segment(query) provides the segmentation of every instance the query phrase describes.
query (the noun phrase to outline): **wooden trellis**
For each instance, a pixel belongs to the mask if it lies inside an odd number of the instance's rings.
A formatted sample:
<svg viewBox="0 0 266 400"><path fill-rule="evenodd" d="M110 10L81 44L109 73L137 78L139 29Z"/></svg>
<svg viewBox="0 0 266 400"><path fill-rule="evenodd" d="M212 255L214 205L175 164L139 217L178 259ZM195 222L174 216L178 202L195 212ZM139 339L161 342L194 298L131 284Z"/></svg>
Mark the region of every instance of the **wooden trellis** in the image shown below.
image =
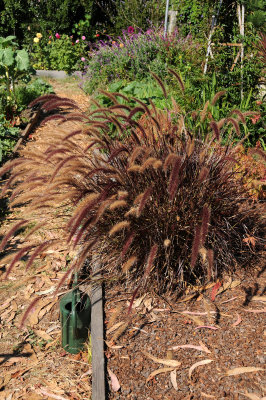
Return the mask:
<svg viewBox="0 0 266 400"><path fill-rule="evenodd" d="M212 50L212 46L214 46L214 43L212 43L212 37L214 33L222 4L224 0L219 0L218 10L216 15L213 15L212 20L211 29L209 35L206 55L204 69L204 74L206 74L207 70L209 57L214 58ZM230 70L232 71L240 57L241 69L241 99L243 99L243 72L244 50L243 39L241 43L219 43L219 46L235 46L240 48L234 60ZM244 29L244 25L245 5L237 3L237 14L239 26L240 34L244 40L244 36L245 32Z"/></svg>

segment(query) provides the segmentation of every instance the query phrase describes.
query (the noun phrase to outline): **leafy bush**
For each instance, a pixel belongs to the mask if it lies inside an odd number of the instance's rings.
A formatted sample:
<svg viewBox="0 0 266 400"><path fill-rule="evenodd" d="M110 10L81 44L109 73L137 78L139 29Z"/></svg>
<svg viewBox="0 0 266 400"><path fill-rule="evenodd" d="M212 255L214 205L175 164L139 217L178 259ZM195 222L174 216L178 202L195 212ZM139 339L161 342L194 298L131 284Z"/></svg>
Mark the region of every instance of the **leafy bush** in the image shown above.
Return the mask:
<svg viewBox="0 0 266 400"><path fill-rule="evenodd" d="M25 49L21 50L18 50L15 36L9 36L5 38L0 37L0 91L1 95L0 110L3 110L7 115L10 120L16 112L17 105L16 102L16 86L18 82L28 82L30 79L30 75L33 71L30 67L28 54Z"/></svg>
<svg viewBox="0 0 266 400"><path fill-rule="evenodd" d="M200 69L202 58L202 50L198 44L192 41L190 35L185 38L179 36L177 31L170 37L164 39L162 31L155 31L150 29L146 32L132 33L125 32L116 41L112 40L108 42L100 41L98 47L90 53L90 57L87 62L86 71L83 82L83 87L86 92L91 94L98 88L118 79L127 81L142 80L150 77L150 71L154 72L161 78L167 77L167 66L174 65L180 67L180 72L186 79L186 74L190 74L193 68L194 75L193 79L197 79Z"/></svg>
<svg viewBox="0 0 266 400"><path fill-rule="evenodd" d="M154 106L148 107L137 99L138 106L133 109L117 102L121 94L107 94L113 103L110 107L97 109L87 115L52 116L66 120L80 120L81 127L62 138L62 130L53 133L54 142L50 142L43 153L27 152L27 157L8 164L2 168L1 175L12 168L11 178L3 189L4 194L10 185L15 187L11 200L11 206L27 203L28 213L39 209L43 215L46 207L71 206L72 213L63 229L69 233L68 240L74 248L79 248L78 256L59 284L75 269L81 267L85 259L94 253L100 257L103 264L105 277L128 282L135 290L145 284L155 287L160 292L170 288L179 289L190 284L206 281L221 275L225 269L231 273L237 264L246 267L255 253L243 239L253 236L257 250L260 249L263 226L259 205L248 201L247 190L240 179L236 166L235 155L237 148L232 145L234 135L240 135L240 122L245 123L245 116L236 109L225 119L216 122L206 106L192 114L182 114L176 102L171 110L161 111ZM50 247L53 241L47 240L38 245L26 243L12 261L7 271L7 276L19 258L30 252L27 268L29 268L37 254ZM59 98L50 96L37 100L46 111L60 104ZM0 250L2 250L14 232L30 221L20 221L3 239ZM116 134L110 139L110 126L115 126ZM215 104L221 94L217 94L211 104ZM163 83L157 78L162 90L166 94ZM137 122L135 116L142 114L141 120ZM65 98L60 103L65 105ZM226 140L225 146L220 142Z"/></svg>
<svg viewBox="0 0 266 400"><path fill-rule="evenodd" d="M17 127L11 125L10 121L7 121L4 115L0 113L0 165L2 165L2 163L6 161L14 146L19 135L20 129Z"/></svg>
<svg viewBox="0 0 266 400"><path fill-rule="evenodd" d="M37 69L60 70L65 71L69 73L73 71L78 70L83 67L85 59L85 51L87 44L86 37L82 36L80 39L74 40L72 36L56 34L43 37L42 33L37 33L31 44L31 61L33 66Z"/></svg>
<svg viewBox="0 0 266 400"><path fill-rule="evenodd" d="M40 78L36 78L38 79L33 79L31 82L26 85L20 85L16 88L16 92L17 110L19 112L23 111L33 100L40 96L47 94L53 93L53 89L52 86Z"/></svg>

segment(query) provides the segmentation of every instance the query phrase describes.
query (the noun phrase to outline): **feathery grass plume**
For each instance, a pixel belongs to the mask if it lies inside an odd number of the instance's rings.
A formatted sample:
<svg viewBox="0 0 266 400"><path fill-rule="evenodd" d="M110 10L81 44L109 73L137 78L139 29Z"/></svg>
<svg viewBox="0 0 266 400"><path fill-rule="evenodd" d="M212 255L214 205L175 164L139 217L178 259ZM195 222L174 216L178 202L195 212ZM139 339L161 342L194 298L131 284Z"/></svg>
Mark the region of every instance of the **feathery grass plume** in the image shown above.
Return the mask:
<svg viewBox="0 0 266 400"><path fill-rule="evenodd" d="M175 76L175 77L179 83L180 87L183 93L185 90L184 84L181 78L174 70L170 69L168 69L168 70L171 74Z"/></svg>
<svg viewBox="0 0 266 400"><path fill-rule="evenodd" d="M220 91L215 94L211 101L211 105L214 106L219 99L223 96L226 95L226 91L224 90L222 91Z"/></svg>
<svg viewBox="0 0 266 400"><path fill-rule="evenodd" d="M166 172L169 166L173 166L180 158L180 156L178 156L178 155L174 153L169 153L164 162L164 164L163 168L164 172Z"/></svg>
<svg viewBox="0 0 266 400"><path fill-rule="evenodd" d="M138 207L131 207L124 215L126 218L130 216L137 216L138 211Z"/></svg>
<svg viewBox="0 0 266 400"><path fill-rule="evenodd" d="M217 140L219 141L220 139L220 131L218 125L215 121L211 121L209 125L210 127L213 131Z"/></svg>
<svg viewBox="0 0 266 400"><path fill-rule="evenodd" d="M121 255L121 259L124 259L125 256L135 237L135 234L131 232L132 233L129 233L125 241L124 245L122 249Z"/></svg>
<svg viewBox="0 0 266 400"><path fill-rule="evenodd" d="M20 328L23 328L26 320L27 320L28 317L31 312L32 312L38 301L40 301L41 297L41 296L37 297L31 302L31 303L28 307L24 314L20 324Z"/></svg>
<svg viewBox="0 0 266 400"><path fill-rule="evenodd" d="M146 171L144 170L150 167L153 167L154 164L159 161L161 161L154 157L150 157L148 158L144 161L144 162L141 167L141 171L143 171L141 172Z"/></svg>
<svg viewBox="0 0 266 400"><path fill-rule="evenodd" d="M44 126L47 122L55 120L59 120L61 119L62 121L66 121L66 117L64 115L60 114L54 114L49 116L48 116L43 119L40 124L40 126Z"/></svg>
<svg viewBox="0 0 266 400"><path fill-rule="evenodd" d="M209 106L210 103L209 100L205 103L203 110L200 113L200 122L203 122L205 119L207 115L207 113Z"/></svg>
<svg viewBox="0 0 266 400"><path fill-rule="evenodd" d="M192 139L189 139L186 147L186 153L187 157L190 157L192 154L194 150L195 145L195 141L193 137Z"/></svg>
<svg viewBox="0 0 266 400"><path fill-rule="evenodd" d="M141 214L148 201L152 200L150 199L153 189L152 185L146 189L142 196L140 200L139 206L138 207L136 216L139 217Z"/></svg>
<svg viewBox="0 0 266 400"><path fill-rule="evenodd" d="M26 220L23 220L21 221L20 221L11 228L8 232L3 238L0 244L0 251L2 251L5 247L10 238L20 229L30 221Z"/></svg>
<svg viewBox="0 0 266 400"><path fill-rule="evenodd" d="M35 105L43 103L49 100L58 100L60 97L54 94L51 94L47 95L41 96L35 99L30 103L28 107L34 107Z"/></svg>
<svg viewBox="0 0 266 400"><path fill-rule="evenodd" d="M175 161L173 166L169 180L168 190L169 194L169 200L171 201L174 199L179 182L180 182L179 171L181 167L181 165L182 159L180 155Z"/></svg>
<svg viewBox="0 0 266 400"><path fill-rule="evenodd" d="M133 300L148 270L145 291L150 287L161 293L170 290L180 290L196 282L204 283L211 275L221 276L224 271L232 271L232 265L249 266L256 255L243 245L242 238L248 234L256 237L256 248L259 252L262 246L263 222L261 216L262 204L249 202L247 191L240 182L238 169L232 164L236 149L229 139L232 128L226 118L223 122L210 118L220 129L223 124L223 137L228 140L225 147L222 141L215 140L215 134L206 121L202 124L192 118L192 113L182 115L182 110L159 111L152 101L147 110L143 104L138 103L143 113L138 122L128 118L134 107L127 109L116 104L108 109L101 108L90 114L86 121L73 124L64 123L50 133L47 128L46 142L42 143L39 150L33 145L32 151L23 150L23 159L4 168L6 173L11 170L11 178L8 184L13 191L12 196L19 202L29 194L24 209L24 218L31 222L35 218L31 213L42 216L39 222L44 221L44 206L46 215L48 204L53 216L54 209L62 215L65 221L62 230L67 234L62 239L68 246L81 252L78 258L70 267L70 273L81 268L84 260L96 253L101 257L104 279L117 282L133 292ZM198 256L204 242L207 254L215 254L215 269L211 262ZM138 259L125 275L121 273L122 264L134 256ZM45 241L36 243L36 235L32 235L23 247L33 245L29 256ZM242 124L239 114L235 113L237 123ZM156 241L157 248L153 248L153 253L149 250ZM156 263L151 261L156 251ZM118 124L110 124L113 119L117 120ZM67 274L59 284L64 284ZM120 100L117 94L112 95ZM128 208L117 208L124 205ZM147 263L141 261L148 259Z"/></svg>
<svg viewBox="0 0 266 400"><path fill-rule="evenodd" d="M142 112L140 113L145 113L145 109L142 107L136 107L132 110L131 110L127 118L129 122L130 121L131 121L133 116L136 115L136 114Z"/></svg>
<svg viewBox="0 0 266 400"><path fill-rule="evenodd" d="M203 208L201 217L202 221L201 228L201 244L203 247L208 233L209 224L210 220L210 216L211 214L209 206L206 203Z"/></svg>
<svg viewBox="0 0 266 400"><path fill-rule="evenodd" d="M241 111L237 109L233 109L229 114L229 116L236 114L244 125L246 122L244 115Z"/></svg>
<svg viewBox="0 0 266 400"><path fill-rule="evenodd" d="M118 155L123 152L129 153L129 149L124 145L122 145L117 148L113 150L108 159L108 162L112 161L113 159L117 158Z"/></svg>
<svg viewBox="0 0 266 400"><path fill-rule="evenodd" d="M130 221L126 220L125 220L123 221L122 221L116 224L111 228L109 232L109 236L112 236L116 234L122 230L124 230L124 229L129 227L130 225Z"/></svg>
<svg viewBox="0 0 266 400"><path fill-rule="evenodd" d="M151 74L153 77L157 82L161 88L163 92L164 97L167 99L167 92L163 83L161 80L155 73L151 72Z"/></svg>
<svg viewBox="0 0 266 400"><path fill-rule="evenodd" d="M210 281L212 277L213 270L214 258L214 253L212 249L208 249L207 252L208 269L207 272L207 280Z"/></svg>
<svg viewBox="0 0 266 400"><path fill-rule="evenodd" d="M143 146L137 146L132 152L132 153L128 160L129 164L130 165L135 163L135 162L141 154L143 154L145 150L145 147Z"/></svg>
<svg viewBox="0 0 266 400"><path fill-rule="evenodd" d="M133 265L136 264L137 258L136 256L132 256L122 265L122 269L123 273L124 273L128 272Z"/></svg>
<svg viewBox="0 0 266 400"><path fill-rule="evenodd" d="M127 201L123 200L117 200L113 202L109 207L110 210L112 211L118 208L120 208L128 206L128 205Z"/></svg>
<svg viewBox="0 0 266 400"><path fill-rule="evenodd" d="M259 148L249 148L248 151L249 154L254 155L254 154L259 156L263 161L266 161L266 152Z"/></svg>
<svg viewBox="0 0 266 400"><path fill-rule="evenodd" d="M18 251L15 255L15 256L9 266L5 274L5 279L7 279L16 263L34 246L26 246Z"/></svg>
<svg viewBox="0 0 266 400"><path fill-rule="evenodd" d="M240 136L240 129L239 124L237 120L231 117L228 117L226 121L228 125L229 124L231 123L233 126L236 133L239 138Z"/></svg>
<svg viewBox="0 0 266 400"><path fill-rule="evenodd" d="M137 172L142 173L142 166L134 164L135 165L131 165L127 170L129 172Z"/></svg>
<svg viewBox="0 0 266 400"><path fill-rule="evenodd" d="M122 191L118 190L117 195L117 196L119 200L123 200L127 198L129 194L127 191Z"/></svg>
<svg viewBox="0 0 266 400"><path fill-rule="evenodd" d="M158 245L155 243L151 248L149 253L146 265L145 271L143 277L144 282L148 277L150 273L153 266L154 261L156 258L158 250Z"/></svg>
<svg viewBox="0 0 266 400"><path fill-rule="evenodd" d="M42 243L34 250L29 259L26 266L26 270L28 270L32 265L36 257L45 250L49 248L53 242L54 244L55 242L54 240L50 240Z"/></svg>
<svg viewBox="0 0 266 400"><path fill-rule="evenodd" d="M108 98L116 105L118 105L119 104L117 100L115 95L114 94L101 89L100 91L99 89L99 92Z"/></svg>
<svg viewBox="0 0 266 400"><path fill-rule="evenodd" d="M195 229L195 232L192 247L191 255L191 259L190 264L192 269L195 267L199 252L201 243L201 225L197 225Z"/></svg>
<svg viewBox="0 0 266 400"><path fill-rule="evenodd" d="M198 179L199 183L201 183L206 180L206 179L208 176L210 171L209 168L208 168L204 166L203 166L200 171Z"/></svg>

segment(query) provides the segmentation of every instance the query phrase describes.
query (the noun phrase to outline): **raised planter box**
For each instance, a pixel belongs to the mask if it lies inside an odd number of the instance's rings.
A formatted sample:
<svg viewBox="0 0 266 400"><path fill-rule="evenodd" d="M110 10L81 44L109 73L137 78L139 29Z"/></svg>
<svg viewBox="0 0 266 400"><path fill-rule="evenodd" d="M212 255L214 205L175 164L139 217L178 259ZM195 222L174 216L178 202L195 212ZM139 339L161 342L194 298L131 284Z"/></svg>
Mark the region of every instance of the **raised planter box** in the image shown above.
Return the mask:
<svg viewBox="0 0 266 400"><path fill-rule="evenodd" d="M65 79L70 76L74 76L81 77L81 71L76 71L70 74L68 74L64 71L46 70L36 70L36 75L39 77L46 77L56 79Z"/></svg>

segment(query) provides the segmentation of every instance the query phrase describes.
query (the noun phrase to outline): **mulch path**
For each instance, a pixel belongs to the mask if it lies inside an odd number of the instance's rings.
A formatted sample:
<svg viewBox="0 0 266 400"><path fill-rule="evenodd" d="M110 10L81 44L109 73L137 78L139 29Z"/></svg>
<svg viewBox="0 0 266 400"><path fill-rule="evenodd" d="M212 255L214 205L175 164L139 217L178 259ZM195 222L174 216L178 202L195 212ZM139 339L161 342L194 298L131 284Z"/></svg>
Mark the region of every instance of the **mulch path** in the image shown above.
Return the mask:
<svg viewBox="0 0 266 400"><path fill-rule="evenodd" d="M61 297L68 289L63 287L58 296L54 296L55 289L60 279L67 269L69 258L73 257L65 246L59 245L41 256L29 270L25 272L25 262L17 263L8 279L4 278L7 262L4 258L0 260L0 363L2 370L0 377L0 399L7 400L15 399L28 400L56 399L63 400L76 400L91 399L91 370L90 359L87 349L76 355L67 354L61 347L61 328L59 318L59 301ZM18 149L21 155L28 151L43 150L52 143L54 132L59 130L56 121L50 121L44 126L37 127L26 144ZM45 229L36 233L36 241L40 241L62 237L63 220L55 209L49 213L44 209L37 219L45 220L48 224ZM79 88L64 82L51 80L52 84L57 95L74 99L84 112L88 109L90 100ZM0 238L19 220L24 217L25 207L20 207L12 210L3 222L0 231ZM24 327L19 326L25 311L35 297L40 298L27 319ZM26 233L21 232L6 250L7 254L16 246L21 246L21 240ZM76 126L74 122L68 122L64 128L72 131Z"/></svg>
<svg viewBox="0 0 266 400"><path fill-rule="evenodd" d="M206 288L191 289L183 296L176 300L170 295L163 298L149 293L135 300L130 318L127 311L132 294L116 296L116 288L108 288L105 312L107 328L106 341L107 345L106 352L108 370L115 375L110 383L109 399L153 400L232 399L265 399L266 385L264 378L265 352L263 345L266 333L264 324L265 318L265 275L260 268L253 275L230 278L225 278L220 287L220 283L209 284ZM181 365L172 364L173 360Z"/></svg>

